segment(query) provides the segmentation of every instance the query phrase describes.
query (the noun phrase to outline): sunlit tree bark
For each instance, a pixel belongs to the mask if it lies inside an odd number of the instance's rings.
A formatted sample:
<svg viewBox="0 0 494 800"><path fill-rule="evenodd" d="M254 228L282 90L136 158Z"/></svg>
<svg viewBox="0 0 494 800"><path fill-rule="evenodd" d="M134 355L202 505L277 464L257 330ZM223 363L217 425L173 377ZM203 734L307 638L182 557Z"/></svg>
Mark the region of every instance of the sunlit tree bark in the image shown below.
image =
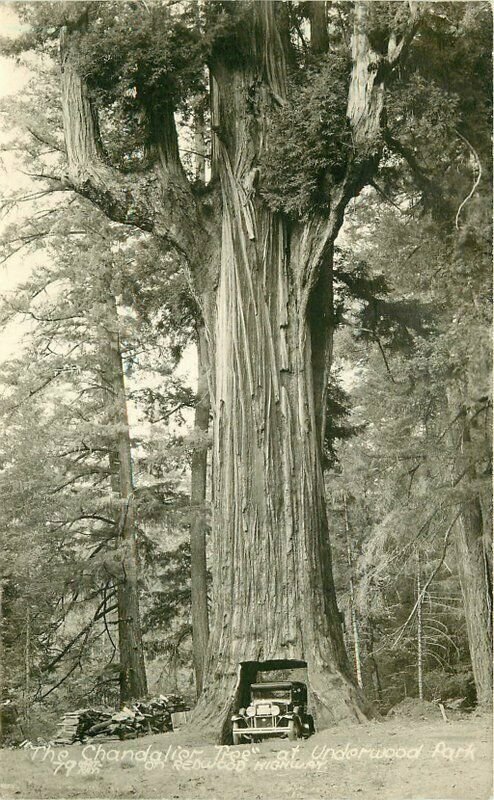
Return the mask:
<svg viewBox="0 0 494 800"><path fill-rule="evenodd" d="M191 519L190 530L191 552L191 599L193 650L193 659L197 694L200 695L203 687L204 665L209 636L208 591L208 580L206 550L207 516L206 509L206 500L208 461L208 446L207 437L209 429L210 409L210 401L207 370L207 350L204 329L201 325L197 332L198 374L197 395L195 410L194 426L199 435L203 437L200 443L195 445L191 463Z"/></svg>
<svg viewBox="0 0 494 800"><path fill-rule="evenodd" d="M63 103L70 185L101 207L111 219L137 225L180 253L185 260L204 321L209 353L213 424L213 608L204 687L195 717L227 741L229 716L239 694L239 667L242 662L290 659L306 660L311 704L319 727L341 719L363 717L364 704L348 665L333 584L321 460L325 420L325 394L332 342L332 251L348 203L375 174L383 144L385 81L414 32L415 10L410 3L410 26L390 35L387 52L374 53L366 31L368 3L356 3L347 114L352 129L353 149L344 175L328 189L327 211L315 210L299 222L271 210L259 193L259 166L269 138L270 123L277 108L287 101L287 66L290 48L285 5L277 2L237 3L246 12L242 43L249 56L232 60L221 48L213 49L209 65L211 80L212 176L208 191L199 193L188 183L179 156L173 109L163 110L156 132L155 161L146 173L130 177L118 172L103 158L94 111L86 86L77 71L75 30L65 29L62 39ZM323 54L328 42L324 13L312 3L311 18L313 52Z"/></svg>
<svg viewBox="0 0 494 800"><path fill-rule="evenodd" d="M117 602L120 678L119 683L121 704L144 697L147 693L147 685L140 614L139 589L139 564L137 548L135 500L132 470L132 456L123 365L119 331L118 311L115 298L109 286L103 281L103 299L106 313L101 328L102 369L106 402L107 418L110 429L108 433L110 476L116 511L115 517L118 573L114 575L117 591Z"/></svg>

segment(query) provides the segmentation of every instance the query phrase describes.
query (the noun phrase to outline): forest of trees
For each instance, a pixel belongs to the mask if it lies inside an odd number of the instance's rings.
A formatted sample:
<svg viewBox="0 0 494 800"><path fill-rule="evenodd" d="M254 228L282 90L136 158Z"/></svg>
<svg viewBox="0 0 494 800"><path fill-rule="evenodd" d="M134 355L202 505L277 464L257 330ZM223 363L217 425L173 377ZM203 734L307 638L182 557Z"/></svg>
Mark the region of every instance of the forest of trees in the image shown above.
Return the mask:
<svg viewBox="0 0 494 800"><path fill-rule="evenodd" d="M484 2L341 2L163 0L16 3L20 34L1 40L1 52L33 71L23 93L2 102L3 150L18 178L3 191L0 260L14 282L1 296L0 326L20 339L14 354L0 354L0 546L0 689L2 733L6 739L38 735L66 709L90 703L122 704L158 691L180 691L195 704L193 722L228 742L230 716L252 663L304 661L317 728L386 711L405 697L488 706L492 697L491 100L492 8Z"/></svg>

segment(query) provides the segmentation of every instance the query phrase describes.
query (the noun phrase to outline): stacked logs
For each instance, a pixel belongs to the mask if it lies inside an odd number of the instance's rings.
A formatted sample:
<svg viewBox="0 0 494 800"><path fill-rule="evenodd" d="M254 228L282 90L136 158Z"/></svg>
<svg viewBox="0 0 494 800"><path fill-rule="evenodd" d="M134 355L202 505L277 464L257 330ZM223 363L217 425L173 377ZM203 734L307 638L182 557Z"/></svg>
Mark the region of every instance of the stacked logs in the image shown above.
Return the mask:
<svg viewBox="0 0 494 800"><path fill-rule="evenodd" d="M87 738L104 739L110 738L123 740L133 738L151 733L159 733L173 730L172 719L172 713L190 710L183 698L177 695L160 695L149 700L140 701L129 707L125 706L119 711L115 711L105 708L89 708L81 709L65 714L62 719L57 730L53 744L64 745L85 741Z"/></svg>

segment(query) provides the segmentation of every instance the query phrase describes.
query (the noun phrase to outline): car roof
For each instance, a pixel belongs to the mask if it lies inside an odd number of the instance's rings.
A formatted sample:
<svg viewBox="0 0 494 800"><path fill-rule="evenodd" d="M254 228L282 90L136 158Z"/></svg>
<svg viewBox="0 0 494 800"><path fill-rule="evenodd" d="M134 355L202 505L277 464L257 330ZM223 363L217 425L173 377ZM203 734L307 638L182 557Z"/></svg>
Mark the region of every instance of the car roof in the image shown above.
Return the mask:
<svg viewBox="0 0 494 800"><path fill-rule="evenodd" d="M297 681L280 681L276 682L271 682L259 683L251 684L251 689L285 689L298 688L302 687L306 688L306 685L304 683Z"/></svg>

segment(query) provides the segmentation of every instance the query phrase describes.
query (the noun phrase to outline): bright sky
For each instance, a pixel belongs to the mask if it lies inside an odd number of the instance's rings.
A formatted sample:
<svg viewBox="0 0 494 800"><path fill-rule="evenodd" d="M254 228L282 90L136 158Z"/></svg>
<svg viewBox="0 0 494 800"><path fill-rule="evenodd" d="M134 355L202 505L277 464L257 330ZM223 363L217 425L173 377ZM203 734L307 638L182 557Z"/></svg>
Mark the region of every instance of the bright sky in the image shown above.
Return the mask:
<svg viewBox="0 0 494 800"><path fill-rule="evenodd" d="M17 93L23 86L29 78L29 72L24 68L15 64L15 59L10 59L0 56L0 97ZM4 2L0 2L0 35L3 37L14 37L21 31L21 26L13 9L7 6Z"/></svg>
<svg viewBox="0 0 494 800"><path fill-rule="evenodd" d="M16 64L16 60L0 57L0 100L6 97L18 95L33 73L24 66ZM16 285L28 276L31 266L29 258L23 257L14 257L5 264L0 265L0 294L10 294L14 299ZM9 190L26 184L26 178L16 171L14 154L0 153L0 198L8 196ZM28 330L28 326L17 323L9 326L1 332L0 345L0 361L15 354L20 348ZM22 28L13 10L0 0L0 36L16 36ZM195 386L197 367L195 346L190 346L186 351L177 371L177 375L188 382L190 386ZM0 146L12 138L12 132L3 125L0 113ZM0 236L4 225L14 221L15 217L11 212L6 220L0 215ZM134 409L130 409L131 419L136 422Z"/></svg>
<svg viewBox="0 0 494 800"><path fill-rule="evenodd" d="M16 64L15 60L0 56L0 99L18 94L29 79L31 73L24 67ZM30 267L19 258L0 266L0 293L14 293L16 284L25 277ZM13 157L8 153L2 153L0 163L1 197L8 196L10 188L14 188L25 181L16 171ZM22 328L18 325L9 325L2 333L0 344L0 358L8 356L17 350L22 339ZM8 37L17 35L20 29L20 25L13 10L4 3L0 3L0 35ZM10 138L12 134L3 124L0 115L0 146ZM0 233L4 224L11 220L0 218Z"/></svg>

